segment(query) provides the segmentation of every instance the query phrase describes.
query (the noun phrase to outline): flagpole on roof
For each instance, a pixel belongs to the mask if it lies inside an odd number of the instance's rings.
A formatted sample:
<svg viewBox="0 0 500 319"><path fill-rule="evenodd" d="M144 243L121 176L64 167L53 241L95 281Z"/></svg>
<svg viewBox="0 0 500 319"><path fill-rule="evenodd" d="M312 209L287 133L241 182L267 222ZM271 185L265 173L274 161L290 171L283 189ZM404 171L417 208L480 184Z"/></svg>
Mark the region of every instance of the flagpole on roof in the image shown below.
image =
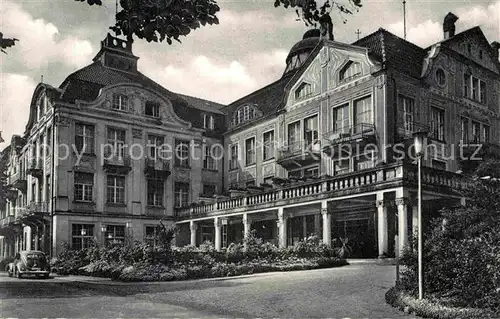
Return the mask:
<svg viewBox="0 0 500 319"><path fill-rule="evenodd" d="M404 39L406 40L407 35L406 18L406 0L403 0L403 16L404 20L403 18L404 26Z"/></svg>

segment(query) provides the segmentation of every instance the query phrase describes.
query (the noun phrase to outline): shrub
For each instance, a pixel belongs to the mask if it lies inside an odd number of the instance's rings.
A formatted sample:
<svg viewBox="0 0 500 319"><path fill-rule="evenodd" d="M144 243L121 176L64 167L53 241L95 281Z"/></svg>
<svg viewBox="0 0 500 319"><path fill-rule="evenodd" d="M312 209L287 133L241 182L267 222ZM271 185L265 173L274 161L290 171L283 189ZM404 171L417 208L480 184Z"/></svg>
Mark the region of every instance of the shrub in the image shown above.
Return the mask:
<svg viewBox="0 0 500 319"><path fill-rule="evenodd" d="M490 308L500 312L500 186L475 181L468 195L470 199L468 206L442 210L440 217L433 220L430 224L430 230L426 235L423 249L424 279L424 290L429 298L438 298L442 304L455 307L465 307ZM417 276L418 272L416 239L413 239L408 247L404 250L401 262L404 266L401 277L401 288L413 296L417 294Z"/></svg>
<svg viewBox="0 0 500 319"><path fill-rule="evenodd" d="M427 299L419 300L413 296L408 294L405 290L398 289L398 287L393 287L386 293L385 298L387 303L404 311L409 313L413 313L418 316L425 318L448 319L462 318L465 319L491 319L500 317L500 313L488 309L484 309L461 307L451 307L443 304L436 300L431 300Z"/></svg>
<svg viewBox="0 0 500 319"><path fill-rule="evenodd" d="M6 271L7 269L8 264L13 262L14 261L14 257L7 257L1 260L0 261L0 271Z"/></svg>

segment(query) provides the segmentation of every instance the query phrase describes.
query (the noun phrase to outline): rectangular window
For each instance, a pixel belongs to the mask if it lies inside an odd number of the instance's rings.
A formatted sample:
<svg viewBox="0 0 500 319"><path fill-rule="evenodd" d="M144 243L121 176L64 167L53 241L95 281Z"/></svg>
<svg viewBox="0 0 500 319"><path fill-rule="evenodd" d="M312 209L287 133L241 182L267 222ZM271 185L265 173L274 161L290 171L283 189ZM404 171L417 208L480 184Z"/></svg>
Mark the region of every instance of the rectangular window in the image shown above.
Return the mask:
<svg viewBox="0 0 500 319"><path fill-rule="evenodd" d="M431 107L431 137L437 140L442 141L444 140L444 110L439 109L434 107Z"/></svg>
<svg viewBox="0 0 500 319"><path fill-rule="evenodd" d="M479 100L479 82L477 78L473 77L472 78L472 96L471 96L473 100Z"/></svg>
<svg viewBox="0 0 500 319"><path fill-rule="evenodd" d="M470 96L470 91L471 75L468 73L464 73L463 85L464 97L469 98Z"/></svg>
<svg viewBox="0 0 500 319"><path fill-rule="evenodd" d="M233 144L235 145L231 145L230 150L229 169L232 170L237 169L238 167L238 144Z"/></svg>
<svg viewBox="0 0 500 319"><path fill-rule="evenodd" d="M288 125L288 147L289 151L301 150L302 148L300 144L301 137L300 136L300 120L295 122Z"/></svg>
<svg viewBox="0 0 500 319"><path fill-rule="evenodd" d="M247 166L255 164L256 159L255 161L256 156L255 151L255 138L252 137L252 138L247 139L245 142L246 162L246 166Z"/></svg>
<svg viewBox="0 0 500 319"><path fill-rule="evenodd" d="M203 145L203 152L204 150L203 159L203 167L204 169L216 171L217 169L216 164L216 160L214 156L214 154L212 154L213 149L212 146L207 145Z"/></svg>
<svg viewBox="0 0 500 319"><path fill-rule="evenodd" d="M76 149L79 153L94 154L94 126L80 123L76 123L75 130L75 145Z"/></svg>
<svg viewBox="0 0 500 319"><path fill-rule="evenodd" d="M175 183L174 200L174 207L178 208L180 207L184 207L188 206L189 200L189 189L190 187L188 183L182 183L177 182Z"/></svg>
<svg viewBox="0 0 500 319"><path fill-rule="evenodd" d="M145 228L145 232L144 241L145 243L151 246L155 246L159 245L159 238L157 228L156 226L146 226Z"/></svg>
<svg viewBox="0 0 500 319"><path fill-rule="evenodd" d="M123 130L112 128L108 128L107 135L108 149L111 148L111 155L118 159L122 159L124 156L125 134L125 130Z"/></svg>
<svg viewBox="0 0 500 319"><path fill-rule="evenodd" d="M161 179L148 179L147 182L147 202L148 206L162 207L163 205L164 189L164 181Z"/></svg>
<svg viewBox="0 0 500 319"><path fill-rule="evenodd" d="M214 130L215 126L214 122L214 118L213 116L208 114L204 114L203 117L203 127L206 129L210 130Z"/></svg>
<svg viewBox="0 0 500 319"><path fill-rule="evenodd" d="M263 160L265 161L274 158L274 131L270 131L263 134Z"/></svg>
<svg viewBox="0 0 500 319"><path fill-rule="evenodd" d="M490 141L490 127L486 125L483 125L483 140L485 143L489 143Z"/></svg>
<svg viewBox="0 0 500 319"><path fill-rule="evenodd" d="M88 248L92 245L92 242L94 238L94 224L72 224L72 246L71 244L72 249L79 250L83 249Z"/></svg>
<svg viewBox="0 0 500 319"><path fill-rule="evenodd" d="M333 109L333 127L334 133L339 136L337 138L341 138L340 134L344 134L348 133L349 129L349 104L344 104L344 105L337 107Z"/></svg>
<svg viewBox="0 0 500 319"><path fill-rule="evenodd" d="M216 185L210 184L203 184L203 195L207 197L211 197L215 195L216 193Z"/></svg>
<svg viewBox="0 0 500 319"><path fill-rule="evenodd" d="M355 129L357 133L361 130L365 130L365 127L361 124L373 124L373 116L372 103L371 96L367 96L367 97L354 101L354 119Z"/></svg>
<svg viewBox="0 0 500 319"><path fill-rule="evenodd" d="M407 97L402 95L399 95L399 109L402 113L403 117L403 125L405 132L405 134L409 134L413 133L414 129L414 120L415 104L415 100L412 98Z"/></svg>
<svg viewBox="0 0 500 319"><path fill-rule="evenodd" d="M480 132L480 123L475 121L472 121L472 140L474 143L478 143L481 141Z"/></svg>
<svg viewBox="0 0 500 319"><path fill-rule="evenodd" d="M128 98L126 95L120 94L114 94L113 97L113 101L112 108L118 110L126 111L128 108Z"/></svg>
<svg viewBox="0 0 500 319"><path fill-rule="evenodd" d="M463 144L467 144L469 142L468 133L468 127L469 123L468 118L462 117L461 120L461 141Z"/></svg>
<svg viewBox="0 0 500 319"><path fill-rule="evenodd" d="M125 176L107 175L107 202L115 204L125 204Z"/></svg>
<svg viewBox="0 0 500 319"><path fill-rule="evenodd" d="M304 119L304 135L305 145L308 147L313 145L319 143L318 138L318 118L317 116L314 116Z"/></svg>
<svg viewBox="0 0 500 319"><path fill-rule="evenodd" d="M91 173L87 173L75 172L74 177L74 200L76 201L89 202L93 202L93 197L94 175Z"/></svg>
<svg viewBox="0 0 500 319"><path fill-rule="evenodd" d="M181 167L189 167L190 162L189 155L189 146L190 142L186 141L176 140L175 144L176 146L175 151L176 159L175 157L175 162L176 166Z"/></svg>
<svg viewBox="0 0 500 319"><path fill-rule="evenodd" d="M105 238L105 244L106 246L112 244L123 244L125 241L125 226L115 225L106 225Z"/></svg>
<svg viewBox="0 0 500 319"><path fill-rule="evenodd" d="M160 107L159 103L148 101L145 104L145 115L157 118L161 117L159 113Z"/></svg>
<svg viewBox="0 0 500 319"><path fill-rule="evenodd" d="M163 137L154 135L148 135L148 145L147 143L148 155L150 159L152 159L156 160L158 158L162 159L161 158L161 148L163 144Z"/></svg>
<svg viewBox="0 0 500 319"><path fill-rule="evenodd" d="M480 80L479 83L479 102L485 104L486 102L486 82Z"/></svg>

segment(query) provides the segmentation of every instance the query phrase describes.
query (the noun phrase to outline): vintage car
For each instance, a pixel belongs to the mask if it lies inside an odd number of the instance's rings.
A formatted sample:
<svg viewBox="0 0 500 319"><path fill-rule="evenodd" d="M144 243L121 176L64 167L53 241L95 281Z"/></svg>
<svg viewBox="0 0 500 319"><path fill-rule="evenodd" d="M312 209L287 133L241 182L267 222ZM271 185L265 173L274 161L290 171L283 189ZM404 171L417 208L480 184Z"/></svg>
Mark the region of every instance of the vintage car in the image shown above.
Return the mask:
<svg viewBox="0 0 500 319"><path fill-rule="evenodd" d="M50 265L44 253L40 251L22 251L16 255L15 260L8 265L8 273L9 277L15 276L18 278L25 276L31 276L42 277L46 279L49 278L50 270Z"/></svg>

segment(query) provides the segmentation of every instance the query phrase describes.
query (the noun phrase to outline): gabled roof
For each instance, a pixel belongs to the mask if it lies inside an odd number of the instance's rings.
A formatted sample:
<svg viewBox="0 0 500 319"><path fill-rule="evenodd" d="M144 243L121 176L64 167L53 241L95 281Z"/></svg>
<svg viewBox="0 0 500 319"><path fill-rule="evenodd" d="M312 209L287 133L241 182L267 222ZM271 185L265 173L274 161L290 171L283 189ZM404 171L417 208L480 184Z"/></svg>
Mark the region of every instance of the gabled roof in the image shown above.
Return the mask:
<svg viewBox="0 0 500 319"><path fill-rule="evenodd" d="M217 114L224 114L220 109L224 108L226 105L221 104L216 102L214 102L199 98L186 95L177 93L174 94L176 94L180 97L187 101L191 107L193 107L202 111L209 112Z"/></svg>
<svg viewBox="0 0 500 319"><path fill-rule="evenodd" d="M91 101L98 97L99 92L103 87L115 84L130 83L139 84L156 91L172 102L174 111L183 120L191 122L196 126L193 119L199 115L201 109L216 113L221 113L216 106L220 104L213 102L205 101L211 104L205 108L199 108L203 100L177 94L166 89L162 86L138 71L134 72L127 72L118 70L103 66L98 59L95 62L73 73L66 78L60 86L62 93L60 97L63 102L74 103L76 100Z"/></svg>
<svg viewBox="0 0 500 319"><path fill-rule="evenodd" d="M416 78L420 78L424 58L426 55L426 50L406 40L401 38L382 28L369 35L354 42L353 45L360 46L368 48L373 55L388 67L393 68L401 72Z"/></svg>
<svg viewBox="0 0 500 319"><path fill-rule="evenodd" d="M285 91L286 86L293 76L295 72L291 72L284 75L279 79L256 91L233 102L221 110L228 115L228 121L230 121L234 112L241 106L245 104L254 104L264 116L275 113L284 103Z"/></svg>
<svg viewBox="0 0 500 319"><path fill-rule="evenodd" d="M487 53L493 62L497 67L500 73L500 63L495 55L494 56L493 50L486 37L479 26L477 26L472 28L465 30L449 38L436 43L442 45L440 46L449 47L453 43L459 42L465 38L473 38L478 40L483 43ZM431 46L426 49L430 50Z"/></svg>

